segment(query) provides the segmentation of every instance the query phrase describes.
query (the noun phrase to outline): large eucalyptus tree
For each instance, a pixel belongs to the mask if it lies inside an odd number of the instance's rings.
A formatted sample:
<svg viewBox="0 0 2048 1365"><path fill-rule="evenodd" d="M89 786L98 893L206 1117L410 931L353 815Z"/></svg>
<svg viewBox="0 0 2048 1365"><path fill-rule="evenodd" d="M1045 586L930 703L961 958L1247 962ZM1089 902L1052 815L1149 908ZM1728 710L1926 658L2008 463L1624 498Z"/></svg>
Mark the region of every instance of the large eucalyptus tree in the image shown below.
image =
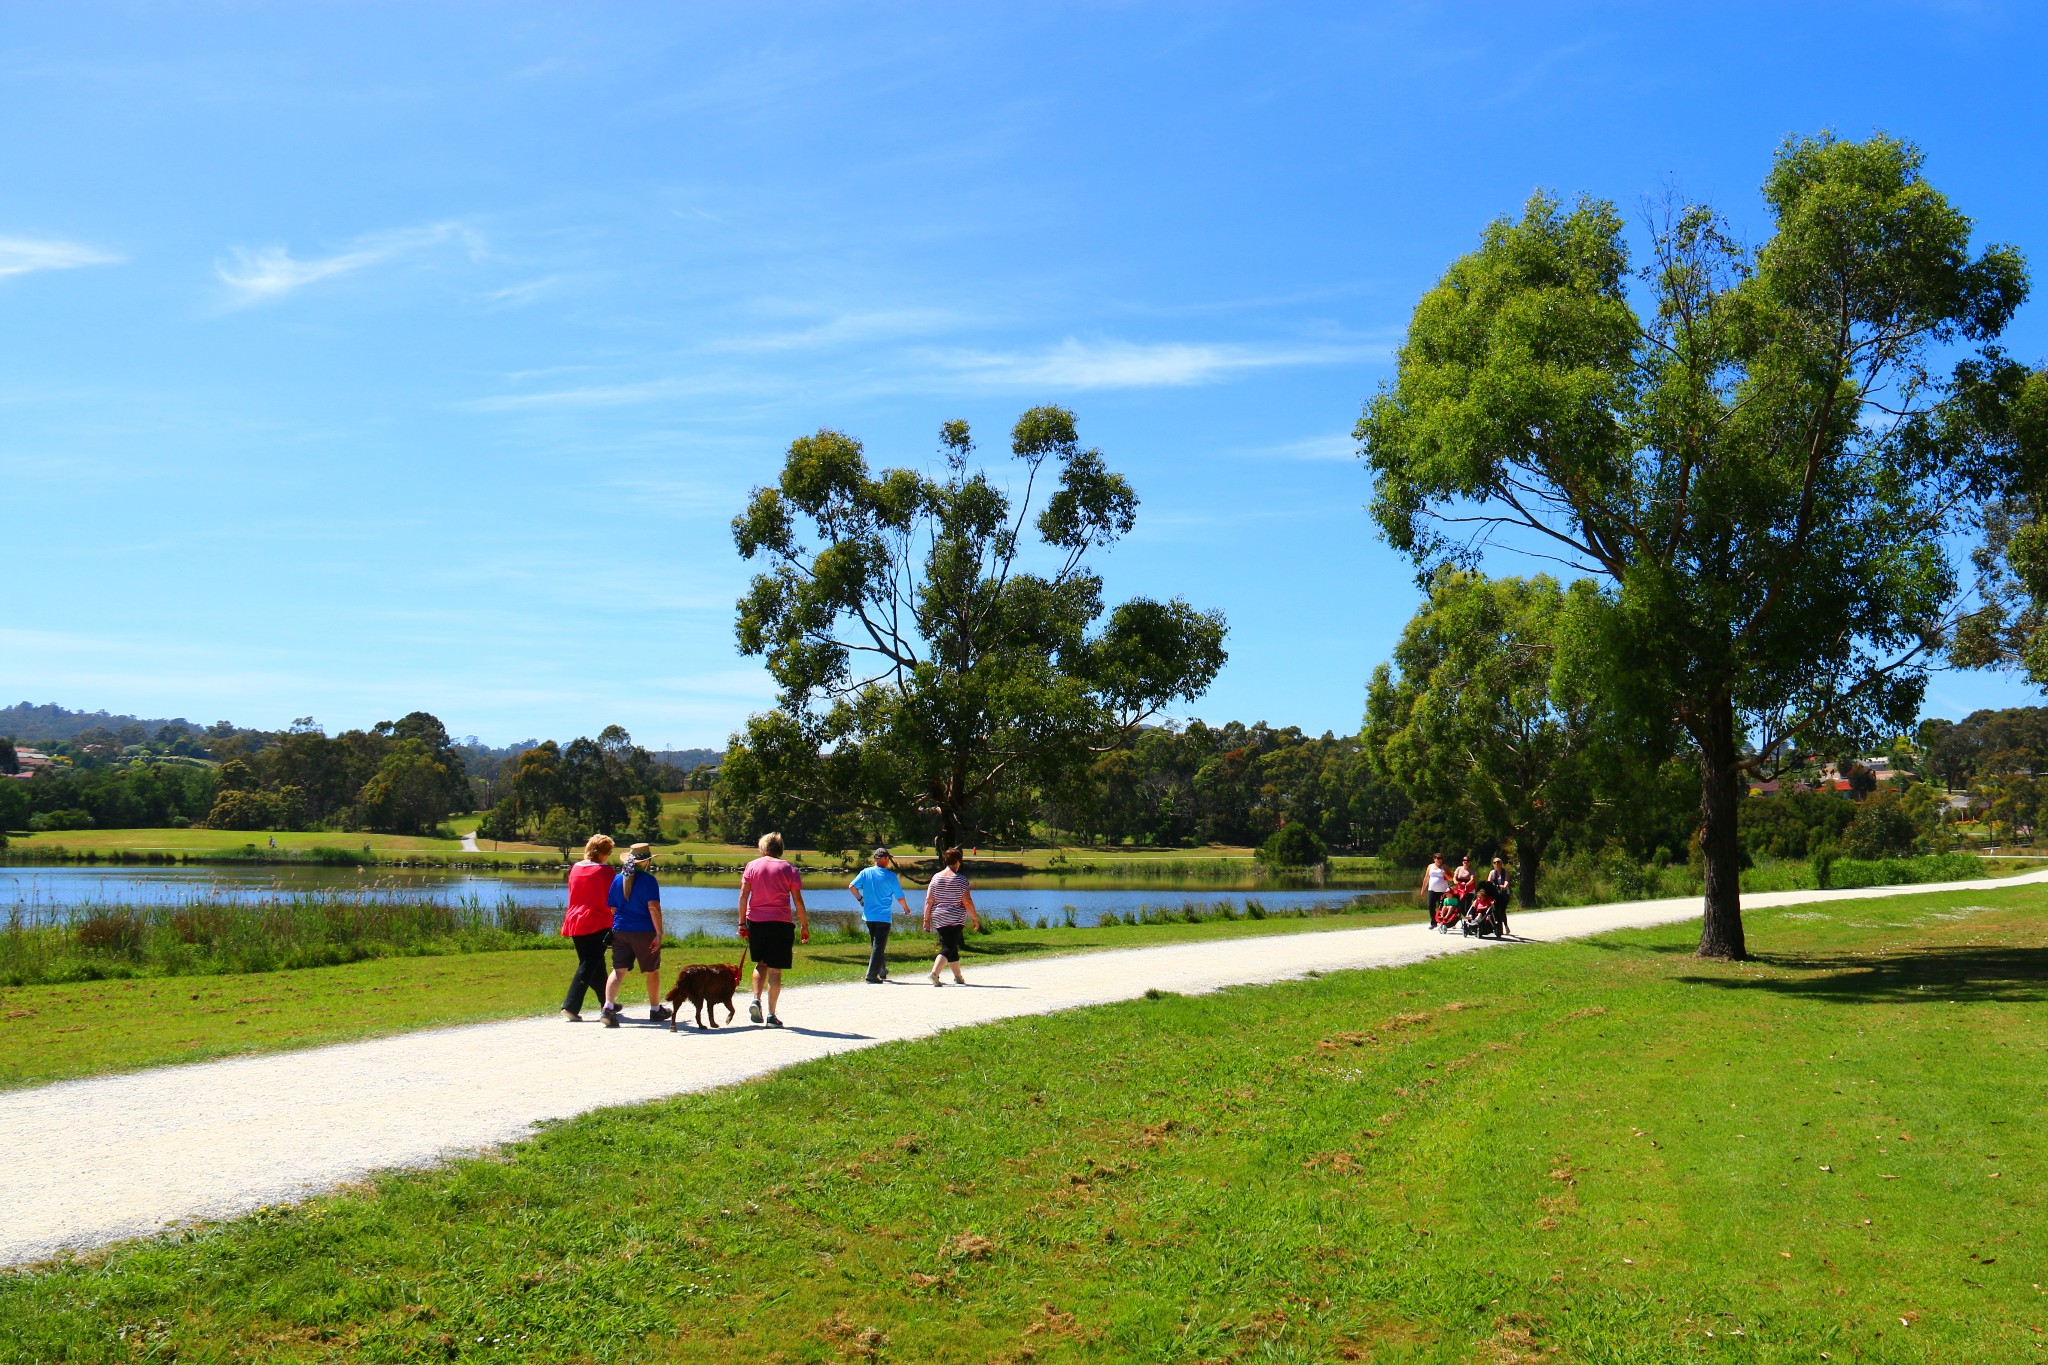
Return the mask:
<svg viewBox="0 0 2048 1365"><path fill-rule="evenodd" d="M1774 230L1751 249L1710 208L1673 208L1651 224L1648 263L1634 274L1620 218L1608 202L1533 197L1519 221L1498 220L1417 304L1393 379L1368 405L1356 431L1376 485L1372 512L1386 538L1426 568L1507 546L1550 557L1595 579L1609 597L1605 682L1617 702L1681 727L1697 757L1706 891L1701 956L1745 957L1735 818L1745 770L1766 770L1796 743L1866 741L1908 725L1954 624L1963 592L1951 541L1979 524L1984 503L2036 485L2044 455L2011 418L2030 375L1994 344L2028 291L2025 263L2010 246L1972 251L1972 223L1923 178L1921 152L1887 136L1856 143L1825 136L1787 140L1762 187Z"/></svg>
<svg viewBox="0 0 2048 1365"><path fill-rule="evenodd" d="M906 467L871 472L859 441L830 429L792 442L777 486L758 489L732 528L742 557L766 561L738 606L737 633L742 653L763 656L779 687L779 716L755 718L749 733L801 738L824 760L815 768L881 817L912 826L920 810L933 816L940 848L977 833L977 814L995 800L1043 782L1123 741L1169 704L1201 695L1224 662L1224 619L1179 600L1130 599L1104 614L1102 582L1089 560L1133 528L1138 498L1096 449L1081 447L1071 411L1039 406L1019 417L1010 442L1022 485L1015 497L974 464L968 424L949 421L941 431L946 470L935 477ZM1044 483L1052 485L1034 520L1033 499Z"/></svg>
<svg viewBox="0 0 2048 1365"><path fill-rule="evenodd" d="M1402 632L1391 665L1381 664L1370 681L1364 739L1377 767L1418 803L1442 799L1468 808L1475 827L1512 841L1517 863L1515 889L1521 906L1535 907L1543 858L1556 840L1586 816L1604 787L1598 778L1618 740L1605 720L1573 636L1583 632L1596 589L1585 579L1564 589L1550 576L1493 579L1448 569L1433 578L1428 599Z"/></svg>

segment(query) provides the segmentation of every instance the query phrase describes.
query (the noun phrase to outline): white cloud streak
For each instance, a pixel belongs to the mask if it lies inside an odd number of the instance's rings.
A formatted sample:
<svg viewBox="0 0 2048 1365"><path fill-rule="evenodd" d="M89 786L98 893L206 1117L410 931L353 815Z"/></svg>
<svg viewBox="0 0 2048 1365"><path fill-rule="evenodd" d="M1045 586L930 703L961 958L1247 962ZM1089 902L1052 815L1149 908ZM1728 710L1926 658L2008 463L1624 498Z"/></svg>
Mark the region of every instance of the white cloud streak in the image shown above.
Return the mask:
<svg viewBox="0 0 2048 1365"><path fill-rule="evenodd" d="M446 222L359 237L348 249L329 256L302 260L293 257L285 247L233 248L234 262L216 262L216 275L236 293L238 303L247 304L278 300L305 286L413 255L453 240L462 240L474 255L482 250L481 236L455 222Z"/></svg>
<svg viewBox="0 0 2048 1365"><path fill-rule="evenodd" d="M862 392L919 392L962 387L1068 391L1190 386L1221 382L1248 371L1382 360L1392 355L1390 344L1350 339L1271 344L1091 341L1070 338L1056 346L1030 351L911 348L864 356L855 389ZM468 411L497 413L616 408L659 403L706 394L774 391L787 380L782 371L725 366L682 375L480 397L458 404ZM802 330L712 341L699 348L700 353L768 357L810 350L831 353L900 331L916 331L957 321L939 310L905 310L898 312L845 315ZM1340 458L1321 441L1276 454L1298 459Z"/></svg>
<svg viewBox="0 0 2048 1365"><path fill-rule="evenodd" d="M1254 457L1297 462L1332 462L1356 460L1359 450L1356 437L1349 433L1333 433L1328 435L1309 437L1254 449L1245 453Z"/></svg>
<svg viewBox="0 0 2048 1365"><path fill-rule="evenodd" d="M125 258L80 244L59 240L10 237L0 237L0 278L51 270L120 263Z"/></svg>
<svg viewBox="0 0 2048 1365"><path fill-rule="evenodd" d="M959 352L933 355L936 364L960 377L994 387L1074 390L1189 386L1218 382L1240 373L1262 369L1350 362L1386 356L1385 346L1341 343L1264 345L1166 342L1083 341L1070 337L1058 345L1035 352Z"/></svg>
<svg viewBox="0 0 2048 1365"><path fill-rule="evenodd" d="M655 402L701 390L672 378L644 382L585 386L577 388L495 396L467 401L459 405L467 410L483 412L507 412L536 410L621 407Z"/></svg>

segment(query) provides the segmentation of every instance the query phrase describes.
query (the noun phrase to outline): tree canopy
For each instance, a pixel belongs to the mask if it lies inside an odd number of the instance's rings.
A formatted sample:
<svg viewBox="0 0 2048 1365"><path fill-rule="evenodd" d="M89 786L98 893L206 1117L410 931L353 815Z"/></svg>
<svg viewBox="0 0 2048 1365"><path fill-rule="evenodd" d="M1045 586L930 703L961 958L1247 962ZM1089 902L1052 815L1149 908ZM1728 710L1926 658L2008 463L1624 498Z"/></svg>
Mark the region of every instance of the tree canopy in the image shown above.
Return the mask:
<svg viewBox="0 0 2048 1365"><path fill-rule="evenodd" d="M1384 536L1428 572L1444 562L1476 563L1495 546L1549 557L1598 582L1607 603L1603 676L1618 706L1680 727L1697 759L1706 892L1701 954L1743 957L1736 806L1744 769L1765 770L1796 745L1890 737L1914 719L1928 670L1950 641L1961 594L1945 543L1972 528L1981 505L2038 486L2044 452L2014 412L2035 379L1995 345L2029 287L2020 253L2006 245L1972 251L1970 221L1923 178L1919 149L1883 135L1859 142L1795 137L1780 147L1762 190L1774 230L1750 249L1710 207L1671 205L1650 223L1648 262L1634 271L1621 219L1609 202L1533 197L1519 220L1499 219L1417 304L1394 377L1368 405L1356 431L1375 483L1372 512Z"/></svg>
<svg viewBox="0 0 2048 1365"><path fill-rule="evenodd" d="M832 797L911 829L930 816L941 848L977 835L986 811L1126 740L1167 705L1201 695L1224 662L1224 619L1179 600L1130 599L1106 611L1090 557L1128 533L1136 521L1137 495L1096 449L1081 446L1071 411L1040 406L1019 417L1009 443L1023 487L1015 496L975 463L968 424L948 421L940 431L946 471L934 477L905 467L871 471L859 441L828 429L792 442L777 485L758 489L732 528L741 555L764 565L737 606L736 634L743 654L763 656L780 690L778 714L756 718L728 751L729 789L739 799L822 806ZM801 788L793 793L740 792L738 779L752 772ZM1031 514L1041 483L1051 485L1035 518Z"/></svg>
<svg viewBox="0 0 2048 1365"><path fill-rule="evenodd" d="M1368 691L1367 746L1385 771L1419 804L1434 798L1468 807L1474 826L1511 839L1518 864L1516 881L1519 903L1533 907L1544 852L1565 832L1584 822L1601 786L1598 770L1615 766L1615 735L1601 723L1595 689L1573 644L1574 610L1582 618L1596 607L1594 585L1584 580L1567 590L1546 574L1527 579L1494 579L1447 569L1433 579L1428 600L1402 633L1390 665L1377 668Z"/></svg>

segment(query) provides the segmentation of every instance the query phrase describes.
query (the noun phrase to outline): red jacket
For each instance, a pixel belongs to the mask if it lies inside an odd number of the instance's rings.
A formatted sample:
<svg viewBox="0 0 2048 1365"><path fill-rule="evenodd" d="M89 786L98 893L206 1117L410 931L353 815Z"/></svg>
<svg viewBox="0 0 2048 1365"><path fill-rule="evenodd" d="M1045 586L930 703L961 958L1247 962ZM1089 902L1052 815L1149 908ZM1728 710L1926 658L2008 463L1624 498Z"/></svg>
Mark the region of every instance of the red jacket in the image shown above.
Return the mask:
<svg viewBox="0 0 2048 1365"><path fill-rule="evenodd" d="M561 931L563 936L575 936L609 930L614 922L609 902L609 891L616 872L609 865L583 862L571 867L568 878L568 908Z"/></svg>

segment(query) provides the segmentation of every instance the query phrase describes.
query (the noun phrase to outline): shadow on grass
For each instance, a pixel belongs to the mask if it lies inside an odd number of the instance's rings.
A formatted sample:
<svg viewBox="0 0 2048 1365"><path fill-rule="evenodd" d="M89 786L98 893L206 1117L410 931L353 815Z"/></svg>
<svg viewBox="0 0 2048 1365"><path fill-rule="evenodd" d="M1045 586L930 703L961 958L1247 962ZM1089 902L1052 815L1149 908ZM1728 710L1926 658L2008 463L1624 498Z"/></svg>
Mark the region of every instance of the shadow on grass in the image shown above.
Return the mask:
<svg viewBox="0 0 2048 1365"><path fill-rule="evenodd" d="M1050 952L1057 946L1049 941L1006 937L992 941L969 939L964 945L964 957L984 957L997 958L1033 952Z"/></svg>
<svg viewBox="0 0 2048 1365"><path fill-rule="evenodd" d="M1841 955L1801 956L1758 955L1754 962L1784 971L1788 975L1766 977L1689 975L1676 978L1682 983L1742 991L1754 991L1853 1003L2034 1002L2048 1000L2048 948L2003 948L1963 945L1952 947L1931 947L1877 956Z"/></svg>
<svg viewBox="0 0 2048 1365"><path fill-rule="evenodd" d="M1644 953L1665 956L1695 956L1697 949L1697 938L1689 935L1681 942L1643 942L1636 938L1623 939L1621 935L1646 935L1656 930L1624 930L1573 941L1580 946L1613 953Z"/></svg>

